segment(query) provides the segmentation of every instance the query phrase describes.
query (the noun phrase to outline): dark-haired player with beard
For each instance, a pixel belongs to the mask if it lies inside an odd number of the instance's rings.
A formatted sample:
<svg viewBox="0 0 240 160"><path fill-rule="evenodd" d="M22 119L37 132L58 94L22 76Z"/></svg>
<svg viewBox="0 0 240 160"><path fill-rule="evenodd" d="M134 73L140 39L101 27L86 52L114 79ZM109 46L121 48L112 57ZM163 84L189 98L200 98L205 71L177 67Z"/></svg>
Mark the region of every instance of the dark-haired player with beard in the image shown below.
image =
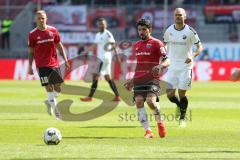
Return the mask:
<svg viewBox="0 0 240 160"><path fill-rule="evenodd" d="M136 56L137 63L133 79L127 81L125 84L126 89L131 90L133 89L134 93L133 98L137 108L138 115L138 119L142 125L146 132L144 136L146 138L153 138L153 134L151 130L149 122L147 117L147 113L144 107L145 101L153 112L155 119L157 123L159 136L162 138L165 137L166 133L165 127L160 115L160 111L159 98L160 88L159 84L160 76L159 74L153 74L153 71L156 72L156 70L161 70L164 68L168 67L169 63L163 43L159 40L151 36L152 28L150 21L142 19L137 22L137 27L138 33L141 39L134 44L132 50L134 56Z"/></svg>

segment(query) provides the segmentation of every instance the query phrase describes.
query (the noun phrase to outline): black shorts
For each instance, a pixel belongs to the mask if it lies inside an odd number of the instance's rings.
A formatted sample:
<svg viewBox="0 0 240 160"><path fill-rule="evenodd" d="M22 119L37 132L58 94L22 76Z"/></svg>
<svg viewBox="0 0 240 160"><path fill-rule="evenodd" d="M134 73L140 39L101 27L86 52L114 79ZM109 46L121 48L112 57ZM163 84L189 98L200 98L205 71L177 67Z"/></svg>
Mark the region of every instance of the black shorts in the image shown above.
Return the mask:
<svg viewBox="0 0 240 160"><path fill-rule="evenodd" d="M49 84L53 84L62 83L63 81L63 79L61 73L60 68L56 68L44 67L40 67L39 69L38 67L39 78L40 76L40 81L42 86L45 86Z"/></svg>
<svg viewBox="0 0 240 160"><path fill-rule="evenodd" d="M160 89L160 85L158 84L152 83L148 83L150 84L142 85L138 85L134 86L133 91L134 89L134 95L133 99L135 102L135 97L139 95L141 95L144 99L145 102L148 93L153 93L155 94L157 98L156 101L159 102Z"/></svg>

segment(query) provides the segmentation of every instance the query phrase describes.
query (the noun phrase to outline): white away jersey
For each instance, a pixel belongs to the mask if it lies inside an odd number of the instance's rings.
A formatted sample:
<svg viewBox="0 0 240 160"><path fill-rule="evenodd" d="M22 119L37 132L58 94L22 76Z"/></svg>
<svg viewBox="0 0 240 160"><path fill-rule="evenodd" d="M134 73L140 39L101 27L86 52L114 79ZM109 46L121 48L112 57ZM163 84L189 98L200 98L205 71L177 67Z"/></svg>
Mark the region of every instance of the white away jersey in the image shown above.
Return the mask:
<svg viewBox="0 0 240 160"><path fill-rule="evenodd" d="M106 29L105 30L105 31L101 33L102 32L98 32L95 37L94 43L98 44L97 45L97 57L101 59L102 60L106 60L104 59L111 60L112 56L112 52L111 51L107 51L105 48L106 46L111 48L111 45L107 45L110 43L115 43L115 40L111 32Z"/></svg>
<svg viewBox="0 0 240 160"><path fill-rule="evenodd" d="M181 69L186 68L190 69L193 67L193 63L188 64L184 63L188 56L192 55L192 47L194 44L198 44L200 41L198 35L195 30L190 27L191 26L185 25L185 26L182 30L178 30L176 29L174 24L170 26L169 26L165 32L163 38L165 43L167 43L167 49L168 57L170 61L170 65L169 68L172 69Z"/></svg>

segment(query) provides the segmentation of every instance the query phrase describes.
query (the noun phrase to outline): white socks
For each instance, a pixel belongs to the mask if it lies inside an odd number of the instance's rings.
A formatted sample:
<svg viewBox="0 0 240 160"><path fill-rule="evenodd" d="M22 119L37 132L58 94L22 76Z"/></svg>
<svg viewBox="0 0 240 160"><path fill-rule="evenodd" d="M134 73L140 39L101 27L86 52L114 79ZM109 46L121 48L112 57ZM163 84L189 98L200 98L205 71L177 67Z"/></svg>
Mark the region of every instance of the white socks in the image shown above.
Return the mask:
<svg viewBox="0 0 240 160"><path fill-rule="evenodd" d="M55 97L55 93L53 92L47 92L48 96L48 101L52 108L55 109L57 104L56 98Z"/></svg>
<svg viewBox="0 0 240 160"><path fill-rule="evenodd" d="M140 108L137 108L138 114L138 119L142 125L145 130L151 130L148 120L147 113L144 107Z"/></svg>

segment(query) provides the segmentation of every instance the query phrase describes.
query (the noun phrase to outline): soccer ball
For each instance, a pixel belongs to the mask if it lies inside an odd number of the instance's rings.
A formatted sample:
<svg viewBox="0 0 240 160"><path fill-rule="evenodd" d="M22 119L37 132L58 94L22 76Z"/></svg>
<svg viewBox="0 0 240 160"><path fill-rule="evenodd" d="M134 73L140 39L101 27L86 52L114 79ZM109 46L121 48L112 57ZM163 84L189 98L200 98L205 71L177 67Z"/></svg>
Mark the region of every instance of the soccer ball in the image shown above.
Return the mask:
<svg viewBox="0 0 240 160"><path fill-rule="evenodd" d="M60 140L61 142L62 136L59 130L56 128L50 127L52 128L47 128L44 132L43 139L45 143L45 144L50 145L55 145L59 144Z"/></svg>

